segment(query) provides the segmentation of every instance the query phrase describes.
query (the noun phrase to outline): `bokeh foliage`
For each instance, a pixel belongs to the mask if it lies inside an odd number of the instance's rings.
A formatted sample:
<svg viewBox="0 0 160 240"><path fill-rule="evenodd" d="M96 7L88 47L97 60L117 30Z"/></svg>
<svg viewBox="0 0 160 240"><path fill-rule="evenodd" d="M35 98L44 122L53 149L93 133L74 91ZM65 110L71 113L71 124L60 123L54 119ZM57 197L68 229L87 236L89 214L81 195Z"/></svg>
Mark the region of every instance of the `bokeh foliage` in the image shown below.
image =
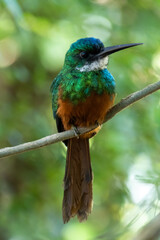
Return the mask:
<svg viewBox="0 0 160 240"><path fill-rule="evenodd" d="M160 46L159 41L160 1L144 0L127 0L123 1L103 0L82 1L72 0L27 0L0 0L0 148L11 146L43 137L56 132L55 123L52 116L51 99L49 88L52 80L61 69L66 51L72 42L82 37L93 36L101 39L106 46L117 44L137 42L145 42L142 46L120 52L111 57L108 68L116 80L117 101L131 93L157 80L160 72ZM91 140L91 153L94 176L94 206L93 211L87 222L79 224L75 218L66 225L62 225L61 206L63 192L62 181L64 173L65 159L65 147L60 143L37 150L7 158L0 161L0 240L12 239L17 240L50 240L95 239L96 236L100 236L104 239L128 239L136 233L137 229L153 217L159 210L160 202L159 198L160 144L160 102L159 93L157 92L120 113L104 126L101 132Z"/></svg>

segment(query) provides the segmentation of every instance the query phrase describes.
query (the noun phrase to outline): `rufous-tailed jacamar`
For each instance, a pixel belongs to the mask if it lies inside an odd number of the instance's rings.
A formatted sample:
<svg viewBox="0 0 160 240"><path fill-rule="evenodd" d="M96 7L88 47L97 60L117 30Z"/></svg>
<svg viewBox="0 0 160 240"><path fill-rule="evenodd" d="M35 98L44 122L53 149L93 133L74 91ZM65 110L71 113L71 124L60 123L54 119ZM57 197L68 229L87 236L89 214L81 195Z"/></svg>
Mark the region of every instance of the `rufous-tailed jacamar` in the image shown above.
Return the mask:
<svg viewBox="0 0 160 240"><path fill-rule="evenodd" d="M52 98L52 104L54 116L56 120L57 128L59 132L73 128L71 127L90 126L96 124L94 123L102 124L105 116L107 112L114 102L115 94L115 82L113 77L107 69L108 60L108 56L113 53L127 48L139 45L138 43L119 45L105 48L103 44L99 39L91 38L83 38L72 44L70 48L66 53L64 65L61 71L53 81L51 86ZM89 150L89 138L95 134L99 127L89 134L85 134L79 138L75 138L64 141L67 147L67 155L64 182L63 213L63 217L64 223L68 222L71 217L77 216L80 222L86 220L92 209L92 173Z"/></svg>

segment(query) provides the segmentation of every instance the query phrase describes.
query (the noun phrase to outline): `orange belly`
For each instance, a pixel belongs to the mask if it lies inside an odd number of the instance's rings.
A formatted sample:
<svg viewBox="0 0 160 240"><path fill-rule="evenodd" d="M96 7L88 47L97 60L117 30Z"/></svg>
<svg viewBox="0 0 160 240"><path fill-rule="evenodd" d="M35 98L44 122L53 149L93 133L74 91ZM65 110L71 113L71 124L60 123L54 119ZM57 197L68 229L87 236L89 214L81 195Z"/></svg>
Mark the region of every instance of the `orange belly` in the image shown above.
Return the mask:
<svg viewBox="0 0 160 240"><path fill-rule="evenodd" d="M58 104L59 106L57 112L58 115L62 120L64 127L65 130L69 130L72 126L81 127L86 127L91 126L97 123L101 124L103 121L107 112L112 106L114 102L115 95L114 94L110 95L106 93L99 95L94 92L90 95L90 96L86 98L86 100L74 105L68 100L63 100L59 97Z"/></svg>

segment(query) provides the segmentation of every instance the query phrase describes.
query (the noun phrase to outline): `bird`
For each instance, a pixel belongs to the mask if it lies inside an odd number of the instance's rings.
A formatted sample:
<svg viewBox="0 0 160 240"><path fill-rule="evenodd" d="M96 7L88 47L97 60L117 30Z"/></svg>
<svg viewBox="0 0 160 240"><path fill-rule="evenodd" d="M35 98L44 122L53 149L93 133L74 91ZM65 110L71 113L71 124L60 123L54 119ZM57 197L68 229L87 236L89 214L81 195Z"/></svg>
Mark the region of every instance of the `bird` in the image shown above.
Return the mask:
<svg viewBox="0 0 160 240"><path fill-rule="evenodd" d="M108 65L109 55L122 50L142 44L143 43L134 43L118 45L109 47L105 47L101 40L93 37L88 37L86 38L82 38L71 44L71 45L65 56L64 64L61 71L59 73L54 79L50 88L52 96L52 105L53 115L56 121L58 132L62 132L73 128L77 132L78 127L88 127L97 124L97 128L86 134L68 140L64 140L64 144L67 146L66 163L64 181L64 191L62 207L63 217L63 222L66 223L73 217L77 216L79 223L87 219L92 210L93 201L92 184L93 178L89 148L89 138L93 137L99 130L109 109L113 106L115 97L115 80L107 68Z"/></svg>

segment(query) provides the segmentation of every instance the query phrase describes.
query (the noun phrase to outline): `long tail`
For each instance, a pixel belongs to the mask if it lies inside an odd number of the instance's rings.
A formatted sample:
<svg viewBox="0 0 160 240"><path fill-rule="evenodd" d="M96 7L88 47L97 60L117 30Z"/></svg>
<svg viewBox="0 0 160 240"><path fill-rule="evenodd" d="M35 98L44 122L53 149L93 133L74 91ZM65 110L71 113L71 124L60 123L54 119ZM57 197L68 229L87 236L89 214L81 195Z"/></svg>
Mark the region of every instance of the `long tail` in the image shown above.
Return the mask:
<svg viewBox="0 0 160 240"><path fill-rule="evenodd" d="M64 186L63 209L63 220L66 224L71 218L77 215L79 222L86 220L92 209L92 173L90 157L89 150L89 139L83 138L74 138L69 140L68 141L68 147L67 152L66 167L64 181Z"/></svg>

